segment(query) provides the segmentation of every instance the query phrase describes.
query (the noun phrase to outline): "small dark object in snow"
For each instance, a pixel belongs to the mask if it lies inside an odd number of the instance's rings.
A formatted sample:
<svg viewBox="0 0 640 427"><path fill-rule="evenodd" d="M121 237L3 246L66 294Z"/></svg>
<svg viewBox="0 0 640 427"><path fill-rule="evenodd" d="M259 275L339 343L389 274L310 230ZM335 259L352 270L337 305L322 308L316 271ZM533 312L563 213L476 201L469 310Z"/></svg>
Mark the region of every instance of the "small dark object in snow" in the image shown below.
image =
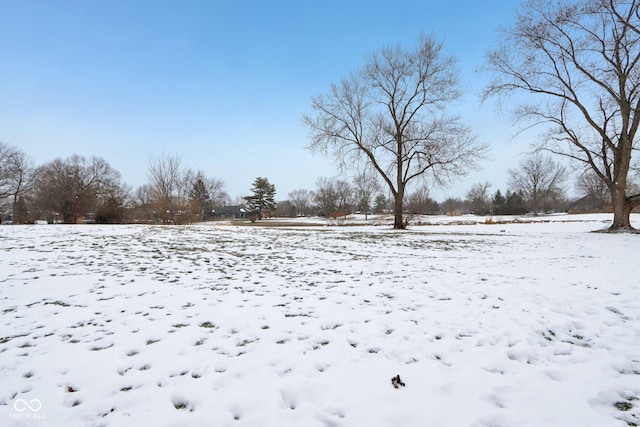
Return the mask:
<svg viewBox="0 0 640 427"><path fill-rule="evenodd" d="M403 383L402 381L399 375L399 374L394 377L392 377L391 381L393 386L397 389L400 386L404 387L405 385L404 381Z"/></svg>
<svg viewBox="0 0 640 427"><path fill-rule="evenodd" d="M634 405L632 403L628 402L616 402L614 405L618 410L623 411L628 411L632 409Z"/></svg>
<svg viewBox="0 0 640 427"><path fill-rule="evenodd" d="M76 392L77 390L72 387L73 386L68 386L67 388L67 392L72 393Z"/></svg>

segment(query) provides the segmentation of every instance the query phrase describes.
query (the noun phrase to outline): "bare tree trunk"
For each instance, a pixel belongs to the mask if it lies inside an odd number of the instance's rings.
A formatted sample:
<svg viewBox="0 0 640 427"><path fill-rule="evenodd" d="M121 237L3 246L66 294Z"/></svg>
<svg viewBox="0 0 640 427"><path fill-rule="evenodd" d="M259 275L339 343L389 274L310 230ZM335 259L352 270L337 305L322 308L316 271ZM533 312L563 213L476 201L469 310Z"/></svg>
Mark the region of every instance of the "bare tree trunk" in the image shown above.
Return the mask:
<svg viewBox="0 0 640 427"><path fill-rule="evenodd" d="M631 199L627 197L628 185L628 176L630 168L632 151L632 145L627 138L624 138L621 148L615 152L616 155L614 159L613 177L611 180L610 188L614 217L613 222L608 231L635 231L630 222L630 216L631 212L636 205Z"/></svg>
<svg viewBox="0 0 640 427"><path fill-rule="evenodd" d="M614 217L612 225L609 227L608 231L635 231L630 222L630 215L634 206L632 202L626 198L624 188L616 188L615 183L611 192L612 196L612 205Z"/></svg>
<svg viewBox="0 0 640 427"><path fill-rule="evenodd" d="M394 229L402 230L407 228L403 218L403 206L405 186L405 182L403 174L404 168L404 162L402 161L404 153L403 139L400 132L398 130L400 126L396 125L396 142L397 146L396 151L396 181L397 191L393 192L394 198Z"/></svg>
<svg viewBox="0 0 640 427"><path fill-rule="evenodd" d="M404 229L406 228L403 220L402 203L402 199L401 199L397 197L395 198L394 215L394 229L400 229L398 230Z"/></svg>
<svg viewBox="0 0 640 427"><path fill-rule="evenodd" d="M394 193L394 229L402 230L406 229L406 225L403 218L403 208L404 190L404 185L400 185L398 191Z"/></svg>

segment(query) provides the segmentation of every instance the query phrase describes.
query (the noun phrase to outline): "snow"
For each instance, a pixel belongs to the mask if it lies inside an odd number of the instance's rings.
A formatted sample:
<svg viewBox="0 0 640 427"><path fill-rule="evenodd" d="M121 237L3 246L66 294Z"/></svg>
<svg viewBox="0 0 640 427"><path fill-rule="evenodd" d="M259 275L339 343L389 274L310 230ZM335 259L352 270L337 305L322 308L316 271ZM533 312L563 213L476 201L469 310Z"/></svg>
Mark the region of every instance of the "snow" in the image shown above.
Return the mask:
<svg viewBox="0 0 640 427"><path fill-rule="evenodd" d="M546 217L526 222L486 225L480 221L433 219L430 226L415 226L400 232L356 218L360 226L250 227L209 224L186 226L2 226L0 232L0 425L14 426L475 426L623 426L640 424L640 291L638 275L640 235L589 233L608 225L610 215ZM394 388L390 379L398 374L407 386Z"/></svg>

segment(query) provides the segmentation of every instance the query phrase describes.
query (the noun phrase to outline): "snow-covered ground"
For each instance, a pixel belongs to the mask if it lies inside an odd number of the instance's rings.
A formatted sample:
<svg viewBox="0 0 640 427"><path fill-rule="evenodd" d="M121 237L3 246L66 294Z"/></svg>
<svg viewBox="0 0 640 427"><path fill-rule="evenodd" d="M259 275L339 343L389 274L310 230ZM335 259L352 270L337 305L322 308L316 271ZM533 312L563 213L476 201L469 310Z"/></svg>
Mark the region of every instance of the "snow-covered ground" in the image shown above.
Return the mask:
<svg viewBox="0 0 640 427"><path fill-rule="evenodd" d="M508 426L623 426L640 424L640 235L588 233L606 226L610 216L564 217L550 222L419 226L398 233L385 226L334 227L138 226L2 226L0 235L0 426ZM394 388L390 380L397 374L407 386Z"/></svg>

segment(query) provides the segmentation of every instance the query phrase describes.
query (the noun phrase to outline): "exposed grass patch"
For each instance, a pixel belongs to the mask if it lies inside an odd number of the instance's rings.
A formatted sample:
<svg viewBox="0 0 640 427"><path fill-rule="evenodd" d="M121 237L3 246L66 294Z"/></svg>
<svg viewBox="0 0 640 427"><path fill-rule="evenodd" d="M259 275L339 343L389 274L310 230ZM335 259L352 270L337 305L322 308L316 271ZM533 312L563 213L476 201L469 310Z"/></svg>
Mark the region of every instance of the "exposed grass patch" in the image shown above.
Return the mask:
<svg viewBox="0 0 640 427"><path fill-rule="evenodd" d="M99 351L104 350L110 348L114 346L113 342L112 344L105 346L99 347L101 346L94 346L89 349L92 351Z"/></svg>
<svg viewBox="0 0 640 427"><path fill-rule="evenodd" d="M188 408L188 402L184 401L174 401L173 404L174 408L178 410L183 410Z"/></svg>
<svg viewBox="0 0 640 427"><path fill-rule="evenodd" d="M172 325L174 328L181 328L189 326L189 324L186 324L181 323Z"/></svg>
<svg viewBox="0 0 640 427"><path fill-rule="evenodd" d="M71 305L62 301L58 300L51 302L45 302L44 305L56 305L64 307L68 307L71 306Z"/></svg>
<svg viewBox="0 0 640 427"><path fill-rule="evenodd" d="M8 336L0 338L0 344L4 344L16 338L24 337L30 335L28 334L19 334L21 335Z"/></svg>
<svg viewBox="0 0 640 427"><path fill-rule="evenodd" d="M630 411L634 406L631 402L625 401L620 401L615 403L614 404L614 405L618 410L623 411Z"/></svg>

